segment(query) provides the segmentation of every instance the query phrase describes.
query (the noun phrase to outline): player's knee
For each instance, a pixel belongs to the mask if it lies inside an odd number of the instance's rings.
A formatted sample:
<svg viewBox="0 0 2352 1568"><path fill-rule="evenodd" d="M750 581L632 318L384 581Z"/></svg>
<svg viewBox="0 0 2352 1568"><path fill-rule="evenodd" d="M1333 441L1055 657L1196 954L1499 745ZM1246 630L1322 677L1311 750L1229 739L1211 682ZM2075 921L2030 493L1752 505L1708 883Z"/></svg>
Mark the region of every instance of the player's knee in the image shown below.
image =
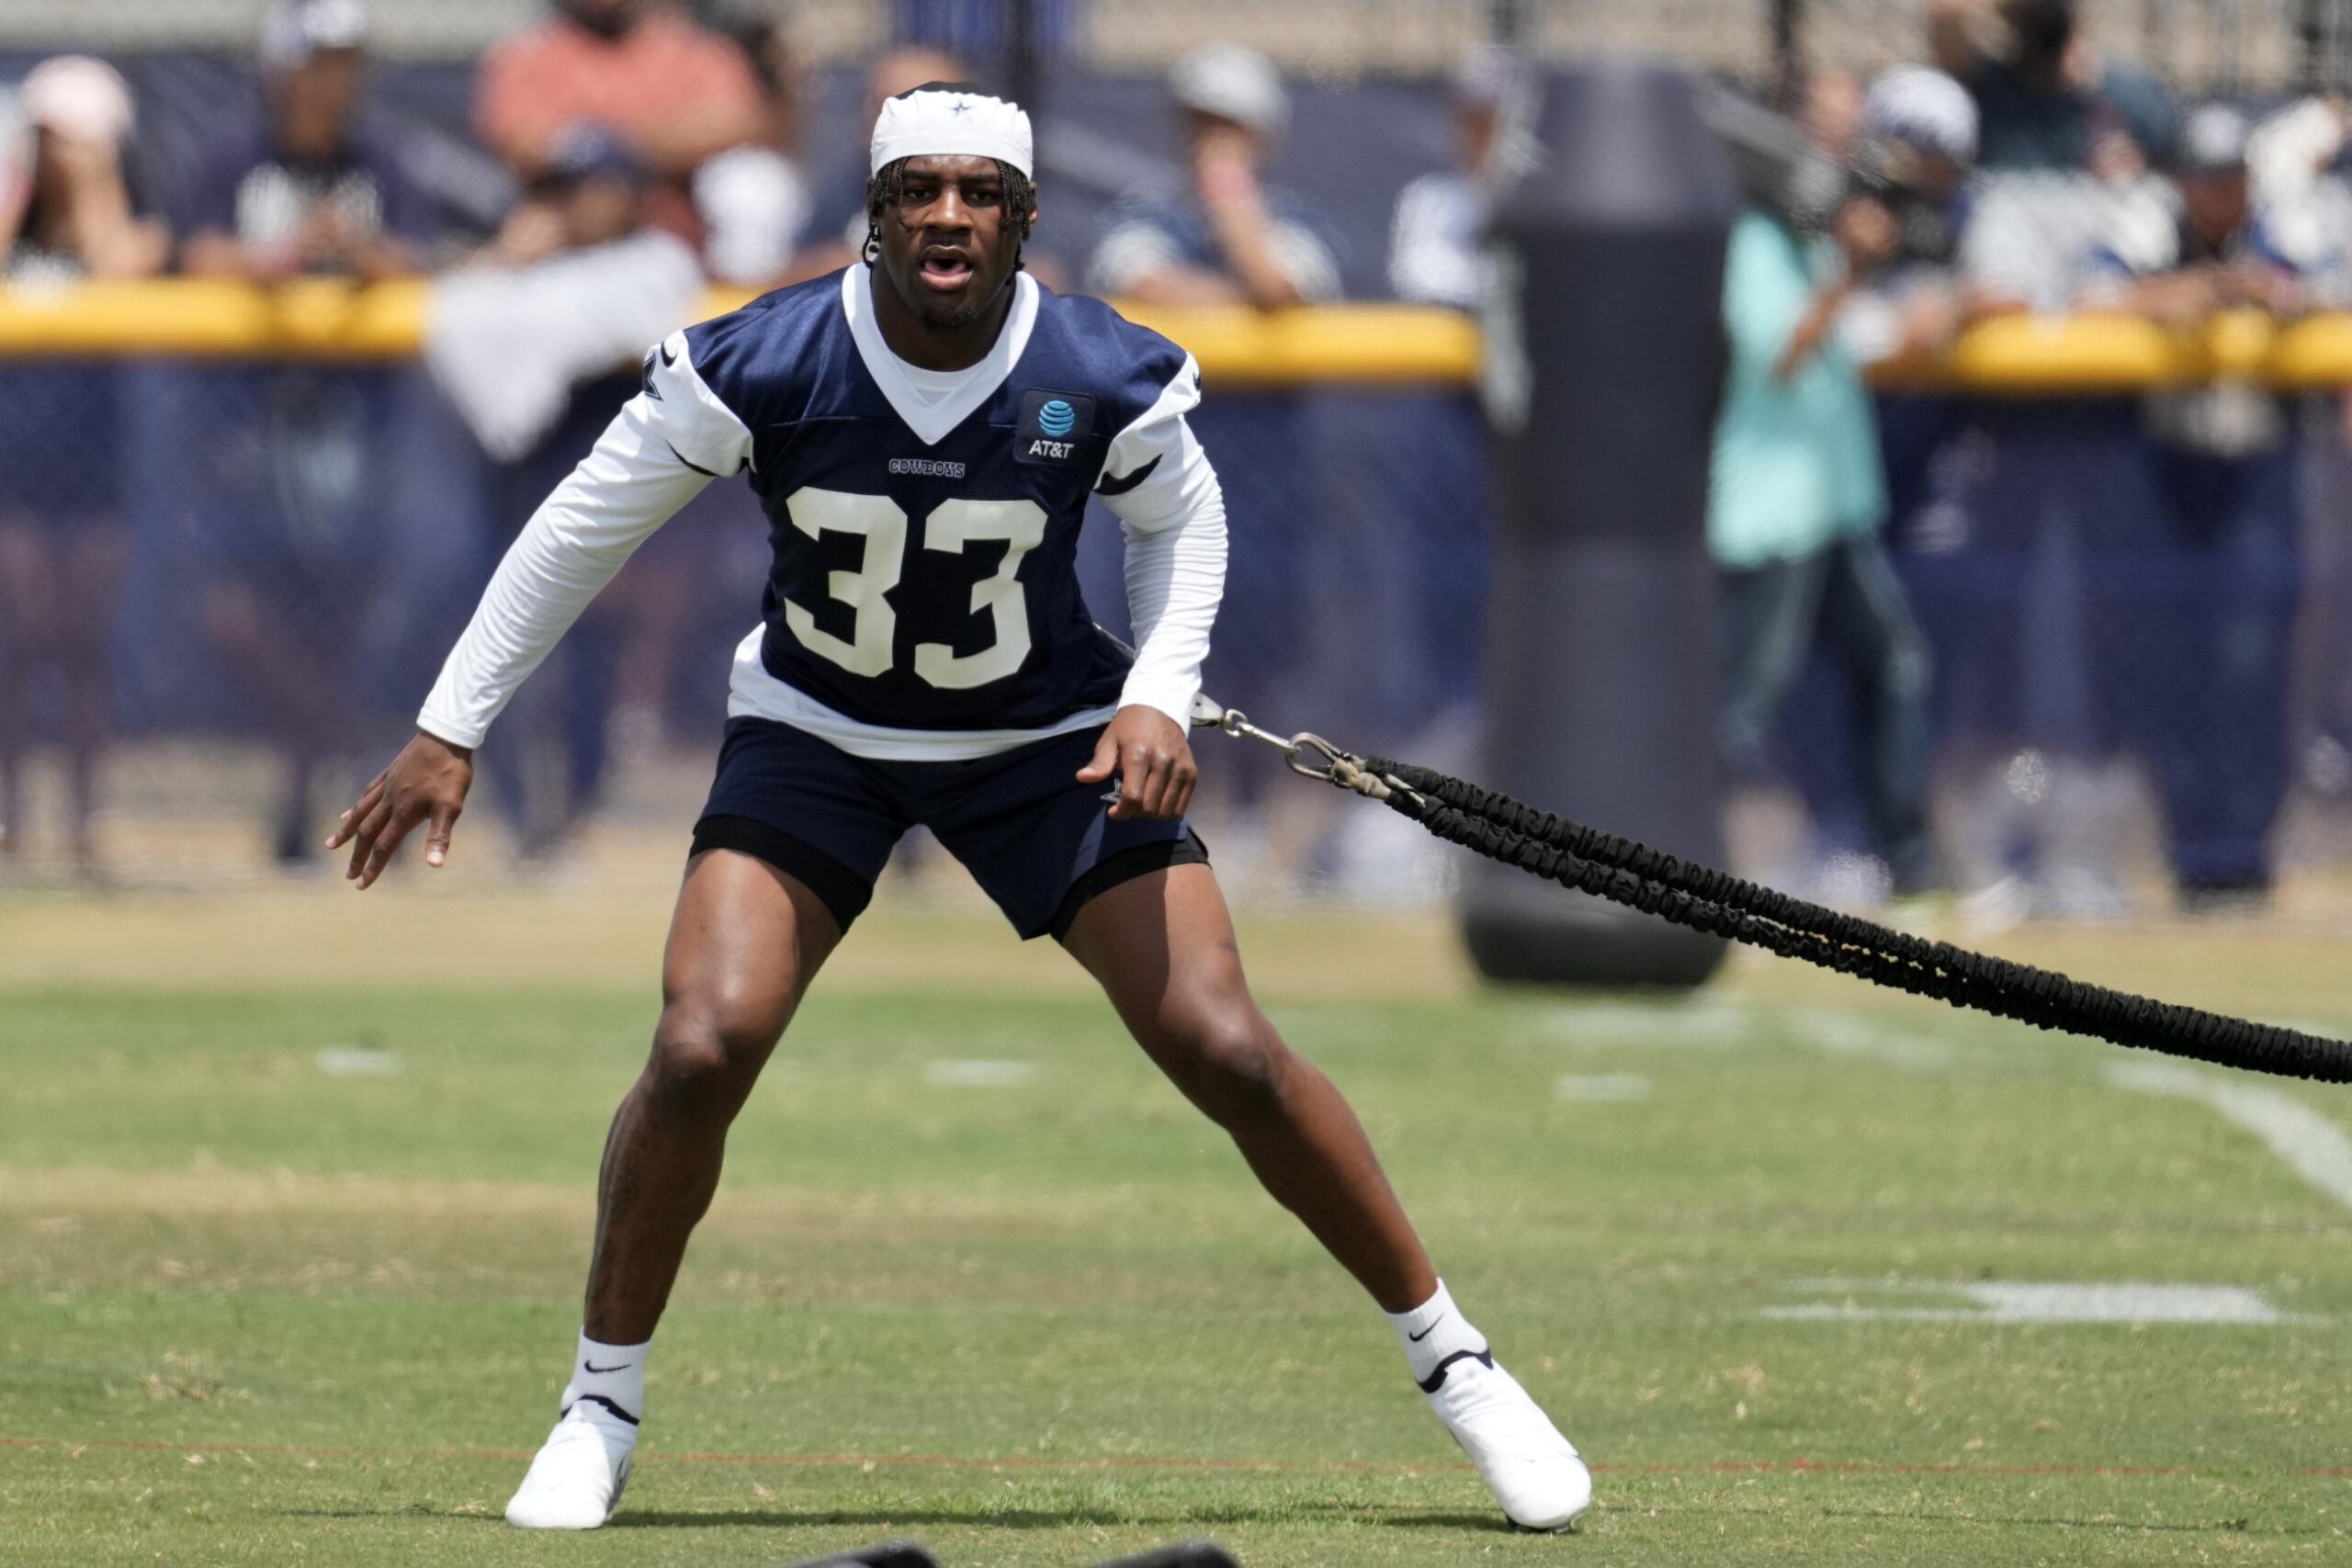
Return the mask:
<svg viewBox="0 0 2352 1568"><path fill-rule="evenodd" d="M1169 1055L1181 1088L1209 1115L1222 1123L1254 1121L1280 1111L1291 1061L1288 1049L1256 1008L1245 1005L1200 1010L1171 1021Z"/></svg>
<svg viewBox="0 0 2352 1568"><path fill-rule="evenodd" d="M771 1021L745 1010L675 1001L665 1009L656 1032L647 1076L656 1096L665 1108L687 1114L730 1114L745 1097L781 1030Z"/></svg>

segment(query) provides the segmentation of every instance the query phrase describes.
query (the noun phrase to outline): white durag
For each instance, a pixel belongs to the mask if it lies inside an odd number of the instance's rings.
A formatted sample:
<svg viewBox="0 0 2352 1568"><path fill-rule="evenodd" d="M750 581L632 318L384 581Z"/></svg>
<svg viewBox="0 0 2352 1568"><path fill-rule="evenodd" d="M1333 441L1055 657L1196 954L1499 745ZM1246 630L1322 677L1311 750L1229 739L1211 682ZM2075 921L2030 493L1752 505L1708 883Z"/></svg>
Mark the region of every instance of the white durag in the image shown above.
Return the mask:
<svg viewBox="0 0 2352 1568"><path fill-rule="evenodd" d="M1016 104L981 94L930 88L887 99L876 120L871 145L870 174L878 174L888 165L903 158L930 155L969 155L993 158L1034 179L1033 135L1029 118Z"/></svg>

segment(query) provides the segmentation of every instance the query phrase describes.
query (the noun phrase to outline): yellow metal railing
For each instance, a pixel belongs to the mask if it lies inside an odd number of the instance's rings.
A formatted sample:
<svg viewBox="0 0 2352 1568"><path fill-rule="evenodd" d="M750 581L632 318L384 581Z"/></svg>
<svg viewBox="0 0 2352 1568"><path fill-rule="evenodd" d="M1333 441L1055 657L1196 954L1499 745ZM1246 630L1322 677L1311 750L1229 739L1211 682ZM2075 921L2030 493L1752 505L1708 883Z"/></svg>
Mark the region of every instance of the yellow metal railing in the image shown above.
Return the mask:
<svg viewBox="0 0 2352 1568"><path fill-rule="evenodd" d="M429 285L418 279L358 288L329 280L301 280L270 291L223 282L176 279L132 283L94 283L52 289L0 289L0 358L146 355L379 362L413 356L424 336ZM1227 383L1296 384L1316 381L1379 383L1467 381L1476 371L1479 338L1473 324L1449 312L1399 306L1351 305L1264 314L1243 308L1129 310L1134 319L1174 336L1196 355L1207 376ZM716 291L705 300L705 316L742 304L744 294Z"/></svg>
<svg viewBox="0 0 2352 1568"><path fill-rule="evenodd" d="M329 280L301 280L267 291L232 282L177 279L130 283L105 282L51 288L0 289L0 357L130 356L134 355L382 361L414 357L423 341L428 285L419 279L358 288Z"/></svg>
<svg viewBox="0 0 2352 1568"><path fill-rule="evenodd" d="M2323 314L2285 322L2256 311L2223 314L2196 331L2175 331L2126 316L2005 317L1976 325L1945 354L1887 364L1873 378L1883 388L2018 396L2126 392L2230 378L2263 384L2286 391L2352 387L2352 314Z"/></svg>
<svg viewBox="0 0 2352 1568"><path fill-rule="evenodd" d="M204 280L166 280L0 290L0 360L137 355L383 362L414 356L424 338L429 284L412 280L360 288L327 280L303 280L272 290ZM2352 387L2352 313L2324 314L2285 323L2248 311L2226 315L2194 332L2174 332L2127 317L2007 318L1977 325L1949 353L1882 366L1875 378L1888 388L2022 396L2116 393L2233 378L2293 390ZM1232 386L1465 384L1476 377L1481 350L1476 325L1453 312L1400 305L1349 304L1264 314L1243 308L1128 308L1127 314L1188 347L1209 379ZM707 315L741 304L745 295L715 292L704 301Z"/></svg>

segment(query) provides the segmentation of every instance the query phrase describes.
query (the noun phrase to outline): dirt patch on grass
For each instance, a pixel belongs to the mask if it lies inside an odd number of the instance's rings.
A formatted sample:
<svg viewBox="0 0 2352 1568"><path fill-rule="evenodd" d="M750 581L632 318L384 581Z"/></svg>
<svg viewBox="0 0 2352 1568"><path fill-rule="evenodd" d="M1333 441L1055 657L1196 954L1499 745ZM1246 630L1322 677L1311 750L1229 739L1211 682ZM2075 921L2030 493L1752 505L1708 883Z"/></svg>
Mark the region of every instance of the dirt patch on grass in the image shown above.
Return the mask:
<svg viewBox="0 0 2352 1568"><path fill-rule="evenodd" d="M547 1223L586 1226L594 1216L594 1189L587 1175L570 1182L500 1181L245 1170L209 1166L152 1172L85 1165L51 1168L0 1166L0 1216L23 1222L38 1235L69 1237L79 1222L149 1216L186 1222L347 1216L418 1225ZM1075 1234L1135 1224L1216 1225L1227 1222L1217 1195L1142 1195L1118 1188L992 1192L933 1189L852 1193L752 1186L722 1188L707 1224L718 1229L787 1228L798 1235L847 1239L966 1238L988 1229Z"/></svg>

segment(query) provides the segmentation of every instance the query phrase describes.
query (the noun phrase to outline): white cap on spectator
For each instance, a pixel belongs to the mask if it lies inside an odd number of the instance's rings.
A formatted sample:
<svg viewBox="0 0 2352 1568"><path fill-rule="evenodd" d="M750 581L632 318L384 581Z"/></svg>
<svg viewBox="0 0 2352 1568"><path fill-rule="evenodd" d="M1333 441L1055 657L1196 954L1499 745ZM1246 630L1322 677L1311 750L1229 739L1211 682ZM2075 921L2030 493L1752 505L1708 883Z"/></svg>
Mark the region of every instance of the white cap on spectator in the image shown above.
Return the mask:
<svg viewBox="0 0 2352 1568"><path fill-rule="evenodd" d="M367 45L370 21L367 0L280 0L265 17L259 48L260 61L265 69L277 73L300 66L322 51L360 50Z"/></svg>
<svg viewBox="0 0 2352 1568"><path fill-rule="evenodd" d="M26 76L19 90L22 115L31 125L79 139L118 143L131 130L135 117L132 98L124 78L110 65L89 56L63 55L42 62Z"/></svg>
<svg viewBox="0 0 2352 1568"><path fill-rule="evenodd" d="M2179 139L2177 163L2181 170L2188 173L2222 173L2245 167L2252 131L2248 118L2235 107L2222 104L2208 104L2194 110L2186 120Z"/></svg>
<svg viewBox="0 0 2352 1568"><path fill-rule="evenodd" d="M1531 89L1534 79L1524 58L1502 46L1488 44L1474 48L1465 54L1453 73L1452 81L1453 98L1457 104L1500 107L1517 104Z"/></svg>
<svg viewBox="0 0 2352 1568"><path fill-rule="evenodd" d="M870 152L870 173L878 174L890 164L912 156L967 155L993 158L1028 175L1034 175L1033 134L1028 116L1014 103L978 93L942 88L915 90L886 100L876 119Z"/></svg>
<svg viewBox="0 0 2352 1568"><path fill-rule="evenodd" d="M1235 122L1264 137L1279 133L1288 122L1288 100L1279 72L1268 56L1243 44L1218 41L1201 45L1182 57L1171 69L1169 80L1173 97L1185 109Z"/></svg>
<svg viewBox="0 0 2352 1568"><path fill-rule="evenodd" d="M1978 151L1980 117L1974 98L1958 80L1943 72L1925 66L1904 66L1886 73L1870 88L1863 118L1869 134L1881 140L1899 141L1964 164L1973 164Z"/></svg>

